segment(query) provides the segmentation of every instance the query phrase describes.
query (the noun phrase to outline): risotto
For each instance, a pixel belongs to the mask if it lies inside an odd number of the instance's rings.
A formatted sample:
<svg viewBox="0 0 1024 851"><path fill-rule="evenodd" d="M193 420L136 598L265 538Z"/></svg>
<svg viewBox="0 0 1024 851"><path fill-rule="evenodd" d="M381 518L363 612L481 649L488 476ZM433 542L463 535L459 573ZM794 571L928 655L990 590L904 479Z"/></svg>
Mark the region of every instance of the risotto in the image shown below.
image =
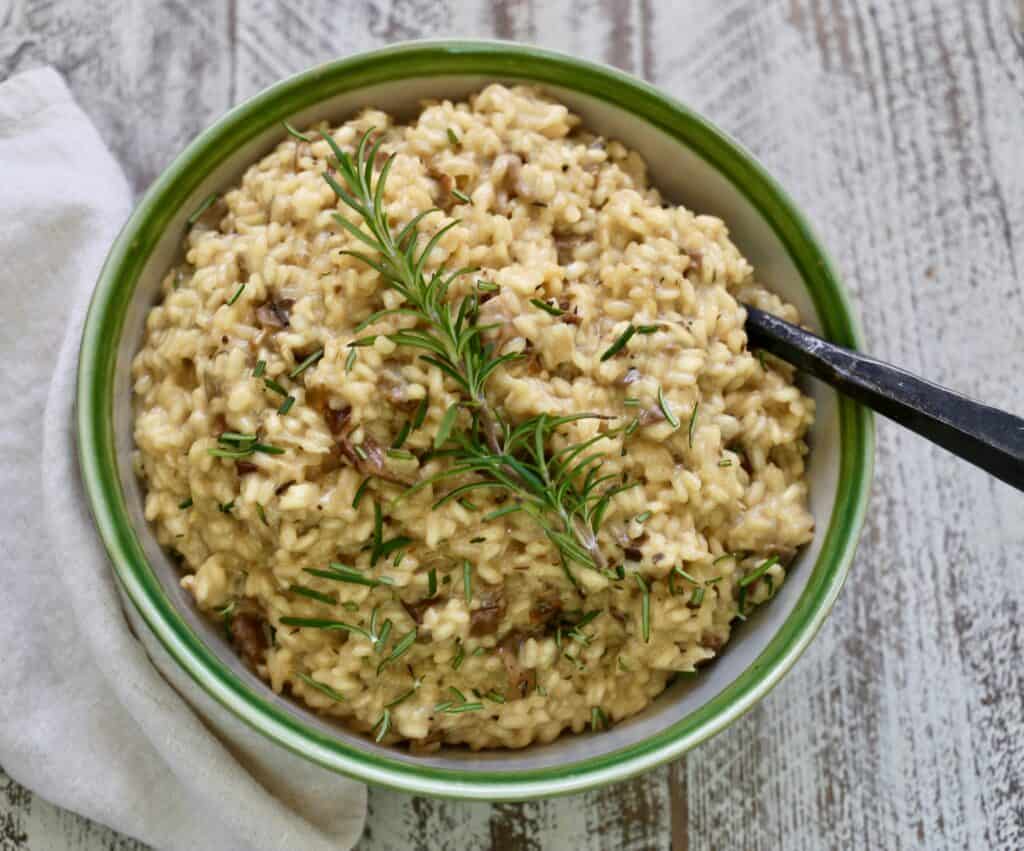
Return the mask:
<svg viewBox="0 0 1024 851"><path fill-rule="evenodd" d="M168 273L133 365L136 466L146 490L145 515L183 568L182 582L200 609L220 622L245 662L274 689L379 740L427 751L446 745L515 748L613 724L644 709L678 675L691 675L723 649L733 624L778 591L795 552L813 536L804 463L814 404L795 386L791 367L747 349L744 302L797 322L797 311L761 286L720 220L666 202L649 183L640 155L586 130L566 107L533 88L490 85L464 103L431 102L408 124L370 108L339 127L285 128L280 145L245 172L238 185L204 203L190 219L182 263Z"/></svg>

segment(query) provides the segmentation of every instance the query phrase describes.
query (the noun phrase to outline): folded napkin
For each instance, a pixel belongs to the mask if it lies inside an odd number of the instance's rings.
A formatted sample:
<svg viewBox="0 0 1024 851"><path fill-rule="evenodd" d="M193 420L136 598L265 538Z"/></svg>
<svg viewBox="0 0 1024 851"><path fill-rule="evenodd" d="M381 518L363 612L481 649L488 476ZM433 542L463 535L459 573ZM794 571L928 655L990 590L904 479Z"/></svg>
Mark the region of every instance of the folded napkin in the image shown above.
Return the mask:
<svg viewBox="0 0 1024 851"><path fill-rule="evenodd" d="M130 190L115 161L54 70L28 72L0 84L0 390L2 396L0 491L5 508L0 540L5 576L0 612L4 683L0 689L0 763L11 776L44 798L164 849L349 849L361 835L365 816L365 788L293 756L226 714L156 649L151 658L130 630L119 602L107 557L94 530L79 481L74 438L74 383L82 321L103 257L132 206Z"/></svg>

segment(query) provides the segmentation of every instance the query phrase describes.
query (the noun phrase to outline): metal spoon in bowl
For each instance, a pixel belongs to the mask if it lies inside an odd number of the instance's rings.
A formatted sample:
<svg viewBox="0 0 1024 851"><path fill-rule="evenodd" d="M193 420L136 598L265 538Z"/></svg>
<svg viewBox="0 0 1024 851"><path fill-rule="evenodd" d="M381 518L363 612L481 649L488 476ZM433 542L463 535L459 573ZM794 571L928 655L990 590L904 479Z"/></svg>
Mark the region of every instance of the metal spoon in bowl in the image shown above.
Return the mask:
<svg viewBox="0 0 1024 851"><path fill-rule="evenodd" d="M897 367L831 343L805 330L751 306L745 305L747 312L746 329L750 345L775 355L831 385L841 392L981 468L1014 487L1024 491L1024 419L978 402L909 373Z"/></svg>

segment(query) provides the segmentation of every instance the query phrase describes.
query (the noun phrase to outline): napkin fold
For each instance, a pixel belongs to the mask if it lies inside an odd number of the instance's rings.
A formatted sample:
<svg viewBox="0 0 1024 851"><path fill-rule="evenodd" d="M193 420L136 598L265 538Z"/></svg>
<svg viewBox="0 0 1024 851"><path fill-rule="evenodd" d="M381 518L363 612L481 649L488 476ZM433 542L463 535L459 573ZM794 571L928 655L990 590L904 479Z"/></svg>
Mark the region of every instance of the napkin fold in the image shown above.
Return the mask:
<svg viewBox="0 0 1024 851"><path fill-rule="evenodd" d="M211 700L156 645L148 652L134 636L122 610L107 557L95 531L79 479L74 433L75 375L81 329L91 292L108 248L131 209L131 192L119 167L55 70L40 68L0 83L0 390L4 402L0 430L0 491L3 507L0 540L4 590L0 597L0 642L4 683L0 687L0 763L9 775L44 798L163 849L289 849L346 851L358 840L365 820L366 788L293 755L246 727Z"/></svg>

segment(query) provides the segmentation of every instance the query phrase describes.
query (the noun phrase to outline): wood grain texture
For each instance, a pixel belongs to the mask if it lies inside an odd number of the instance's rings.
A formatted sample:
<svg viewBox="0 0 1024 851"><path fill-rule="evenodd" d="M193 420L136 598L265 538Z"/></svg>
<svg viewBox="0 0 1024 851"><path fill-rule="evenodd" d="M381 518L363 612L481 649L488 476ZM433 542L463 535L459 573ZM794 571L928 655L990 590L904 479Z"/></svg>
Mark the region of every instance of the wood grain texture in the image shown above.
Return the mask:
<svg viewBox="0 0 1024 851"><path fill-rule="evenodd" d="M132 3L128 0L0 0L0 77L46 62L59 67L140 192L193 135L232 105L281 77L326 59L402 39L458 34L530 41L614 64L645 77L706 114L752 149L795 197L832 251L861 310L869 351L993 404L1024 412L1024 287L1024 9L1018 0L784 0L571 0L472 0L326 0ZM877 473L869 521L852 576L829 622L793 672L747 717L676 764L610 789L553 801L494 806L429 800L373 789L363 851L411 849L629 851L700 849L1017 849L1024 842L1024 497L887 422L880 422ZM0 849L132 849L138 845L45 803L8 780L0 783Z"/></svg>

